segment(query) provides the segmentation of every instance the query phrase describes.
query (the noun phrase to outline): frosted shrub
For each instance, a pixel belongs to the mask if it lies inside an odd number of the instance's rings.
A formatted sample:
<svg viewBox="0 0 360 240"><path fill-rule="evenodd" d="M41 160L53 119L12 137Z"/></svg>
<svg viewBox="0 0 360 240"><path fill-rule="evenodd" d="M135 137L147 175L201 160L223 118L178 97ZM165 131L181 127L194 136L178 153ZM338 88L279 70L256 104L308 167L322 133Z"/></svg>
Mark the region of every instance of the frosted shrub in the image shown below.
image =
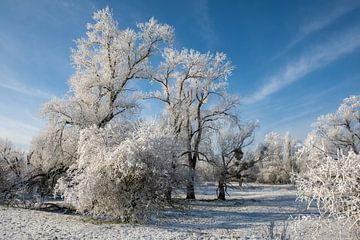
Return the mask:
<svg viewBox="0 0 360 240"><path fill-rule="evenodd" d="M6 177L7 173L3 166L0 166L0 192L1 192L9 185Z"/></svg>
<svg viewBox="0 0 360 240"><path fill-rule="evenodd" d="M281 225L276 225L272 220L269 225L268 225L266 229L265 234L263 234L263 239L270 240L290 240L291 238L289 233L288 232L288 222L285 222Z"/></svg>
<svg viewBox="0 0 360 240"><path fill-rule="evenodd" d="M281 184L290 183L290 175L289 171L282 166L281 165L275 166L274 165L266 168L261 169L261 171L258 176L257 181L261 183L276 184Z"/></svg>
<svg viewBox="0 0 360 240"><path fill-rule="evenodd" d="M332 216L338 219L347 221L354 226L359 226L360 222L360 156L351 151L347 154L339 154L337 159L333 158L329 156L321 158L315 159L306 172L298 176L296 180L299 195L299 199L308 202L309 204L314 201L316 202L321 214L327 216L327 215Z"/></svg>
<svg viewBox="0 0 360 240"><path fill-rule="evenodd" d="M40 194L51 194L57 181L60 177L64 176L69 167L74 164L77 158L77 154L78 136L79 130L75 128L58 129L50 126L32 140L28 161L31 166L32 170L28 180L33 182Z"/></svg>
<svg viewBox="0 0 360 240"><path fill-rule="evenodd" d="M288 221L289 225L288 229L291 234L291 239L296 240L310 239L314 240L325 239L359 239L359 234L357 237L356 229L348 229L347 224L343 221L335 221L334 219L324 218L320 216L310 215L299 215L294 217L290 217Z"/></svg>
<svg viewBox="0 0 360 240"><path fill-rule="evenodd" d="M149 213L159 207L164 201L164 193L169 183L168 178L170 162L176 156L175 145L166 128L159 127L154 123L142 123L126 136L119 137L111 128L99 129L95 127L82 131L79 144L79 161L68 172L68 176L60 180L57 186L57 191L62 192L66 203L73 207L80 213L86 213L96 217L104 217L126 222L137 222L145 220Z"/></svg>

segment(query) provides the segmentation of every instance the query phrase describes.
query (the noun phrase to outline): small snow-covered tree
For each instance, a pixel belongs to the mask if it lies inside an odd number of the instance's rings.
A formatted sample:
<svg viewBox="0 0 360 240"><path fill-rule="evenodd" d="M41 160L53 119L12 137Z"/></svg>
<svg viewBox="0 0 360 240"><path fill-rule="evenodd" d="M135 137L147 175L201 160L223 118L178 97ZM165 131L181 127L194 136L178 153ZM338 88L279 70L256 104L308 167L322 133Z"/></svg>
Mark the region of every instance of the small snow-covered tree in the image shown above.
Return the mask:
<svg viewBox="0 0 360 240"><path fill-rule="evenodd" d="M231 115L231 109L235 107L238 103L237 99L229 96L226 91L227 83L227 78L231 74L232 68L231 64L223 53L217 53L214 55L209 53L203 54L193 50L186 50L179 51L168 48L163 53L163 60L158 69L151 72L151 79L160 85L162 90L151 93L149 97L158 99L164 102L166 107L166 111L174 130L175 134L180 134L185 140L185 144L186 148L183 154L186 158L189 169L187 189L187 199L195 199L194 187L196 163L203 154L200 149L204 131L211 128L216 121Z"/></svg>
<svg viewBox="0 0 360 240"><path fill-rule="evenodd" d="M360 227L360 171L359 143L360 129L360 96L352 96L345 99L335 113L319 117L318 121L314 125L314 130L308 136L301 151L303 157L306 163L299 175L296 178L299 199L307 201L309 204L315 200L322 216L331 216L343 221L344 219L356 229Z"/></svg>
<svg viewBox="0 0 360 240"><path fill-rule="evenodd" d="M172 129L157 122L142 122L131 127L129 131L119 134L121 126L115 126L109 125L102 129L95 126L82 130L79 145L79 159L67 177L61 178L56 189L63 194L66 203L74 207L78 212L91 214L96 217L107 217L126 222L136 222L145 220L149 212L154 211L164 203L166 191L169 183L168 179L171 172L173 158L178 156L178 148L172 134Z"/></svg>
<svg viewBox="0 0 360 240"><path fill-rule="evenodd" d="M225 196L227 185L231 180L237 181L241 184L243 176L242 177L243 172L247 170L257 162L261 160L261 158L248 160L247 162L244 158L244 149L252 143L254 139L254 133L257 126L257 122L250 122L242 125L238 120L236 122L232 121L229 125L222 121L222 128L215 132L211 139L213 144L209 145L211 153L208 155L212 156L209 162L215 167L216 179L218 182L218 187L217 191L218 199L225 200Z"/></svg>

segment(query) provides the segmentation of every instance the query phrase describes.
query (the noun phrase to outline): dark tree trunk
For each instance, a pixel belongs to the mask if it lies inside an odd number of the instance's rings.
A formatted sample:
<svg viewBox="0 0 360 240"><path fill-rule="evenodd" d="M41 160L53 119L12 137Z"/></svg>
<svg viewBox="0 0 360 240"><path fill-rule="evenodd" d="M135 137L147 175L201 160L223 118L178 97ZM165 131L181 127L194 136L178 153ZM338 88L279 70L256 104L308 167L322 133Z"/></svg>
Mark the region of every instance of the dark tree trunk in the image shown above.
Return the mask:
<svg viewBox="0 0 360 240"><path fill-rule="evenodd" d="M220 180L218 182L218 199L221 200L225 200L225 185L224 181Z"/></svg>
<svg viewBox="0 0 360 240"><path fill-rule="evenodd" d="M196 154L192 154L194 153L192 146L192 128L189 117L189 113L187 113L187 119L186 123L187 133L187 153L188 169L187 190L187 194L186 199L195 199L195 191L194 187L195 177L195 171L196 163L197 157L196 159Z"/></svg>
<svg viewBox="0 0 360 240"><path fill-rule="evenodd" d="M171 186L167 187L167 188L165 192L165 197L166 201L171 202L172 198L172 187Z"/></svg>
<svg viewBox="0 0 360 240"><path fill-rule="evenodd" d="M190 165L189 169L189 173L187 185L187 194L186 199L195 199L195 191L194 187L195 179L195 175L196 159L192 158L189 164Z"/></svg>
<svg viewBox="0 0 360 240"><path fill-rule="evenodd" d="M187 194L186 199L189 199L194 200L195 198L194 183L191 181L189 181L187 185Z"/></svg>
<svg viewBox="0 0 360 240"><path fill-rule="evenodd" d="M243 180L241 177L238 181L240 189L241 187L242 189Z"/></svg>

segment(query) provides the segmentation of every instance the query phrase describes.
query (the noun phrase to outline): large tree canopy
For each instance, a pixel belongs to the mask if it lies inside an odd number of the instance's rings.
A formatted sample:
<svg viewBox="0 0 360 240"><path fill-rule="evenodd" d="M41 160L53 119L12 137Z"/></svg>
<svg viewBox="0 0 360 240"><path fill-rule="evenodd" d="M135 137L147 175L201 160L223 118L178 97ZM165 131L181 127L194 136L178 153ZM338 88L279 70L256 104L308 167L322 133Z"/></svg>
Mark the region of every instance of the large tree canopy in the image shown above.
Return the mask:
<svg viewBox="0 0 360 240"><path fill-rule="evenodd" d="M64 125L65 124L79 126L82 128L95 124L99 127L103 127L121 113L136 106L135 99L129 94L129 82L134 79L146 77L150 57L157 51L162 43L171 43L173 38L173 28L167 25L159 24L153 17L146 23L138 24L138 31L130 29L119 30L117 22L113 18L110 10L107 8L102 10L95 12L93 18L96 23L87 25L88 31L85 38L78 39L76 42L77 47L72 52L72 60L75 70L75 72L69 81L71 91L69 96L62 99L54 99L45 105L44 112L53 123Z"/></svg>

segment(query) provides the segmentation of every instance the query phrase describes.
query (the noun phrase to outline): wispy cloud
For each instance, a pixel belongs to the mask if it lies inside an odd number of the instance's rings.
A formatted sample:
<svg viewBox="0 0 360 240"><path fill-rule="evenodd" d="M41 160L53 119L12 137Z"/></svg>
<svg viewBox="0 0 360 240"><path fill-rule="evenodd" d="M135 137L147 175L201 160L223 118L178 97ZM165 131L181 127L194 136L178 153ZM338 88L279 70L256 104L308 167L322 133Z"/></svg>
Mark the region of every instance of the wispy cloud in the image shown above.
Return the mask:
<svg viewBox="0 0 360 240"><path fill-rule="evenodd" d="M26 96L33 97L41 99L50 99L54 97L55 97L55 95L48 91L37 88L33 82L33 86L29 86L26 84L17 79L21 79L21 76L17 75L15 71L10 68L4 67L0 67L0 88L3 88L15 92L26 95Z"/></svg>
<svg viewBox="0 0 360 240"><path fill-rule="evenodd" d="M287 64L282 70L270 77L267 83L250 96L243 99L243 102L248 104L257 102L278 91L290 84L304 77L308 74L321 68L354 51L360 46L360 26L356 26L344 32L339 33L338 35L331 40L325 43L320 44L301 55L299 58Z"/></svg>
<svg viewBox="0 0 360 240"><path fill-rule="evenodd" d="M209 11L208 2L207 0L197 0L199 1L194 1L195 6L194 7L194 14L200 27L200 30L201 36L207 43L210 48L211 48L215 45L216 41L216 35L213 29L213 25L209 15Z"/></svg>
<svg viewBox="0 0 360 240"><path fill-rule="evenodd" d="M267 126L268 129L272 129L276 127L283 126L289 126L289 123L294 123L295 121L299 121L302 119L312 115L317 114L322 111L322 107L318 106L319 107L312 108L287 117L281 119L281 120L274 122L268 125ZM306 126L307 129L310 126Z"/></svg>
<svg viewBox="0 0 360 240"><path fill-rule="evenodd" d="M292 40L288 46L289 49L305 38L309 35L313 33L321 30L325 28L330 25L338 19L343 16L357 8L360 7L360 1L340 1L340 5L337 1L336 5L327 10L325 14L320 15L312 19L301 26L297 34L293 40Z"/></svg>
<svg viewBox="0 0 360 240"><path fill-rule="evenodd" d="M0 130L0 137L2 138L6 138L10 140L16 144L16 145L25 150L28 149L28 148L33 137L39 132L39 128L14 118L0 116L0 123L1 121Z"/></svg>
<svg viewBox="0 0 360 240"><path fill-rule="evenodd" d="M46 99L49 99L55 97L55 95L45 91L35 88L30 87L24 84L14 80L9 81L4 79L1 79L1 75L0 77L0 86L1 88L5 88L10 90L16 92L29 96Z"/></svg>
<svg viewBox="0 0 360 240"><path fill-rule="evenodd" d="M354 10L360 7L360 1L354 0L350 0L346 1L337 1L330 7L328 7L318 15L310 18L303 24L299 28L295 36L288 45L287 45L272 58L270 59L274 60L285 54L291 50L295 46L303 40L307 38L308 36L313 34L324 29L332 24L342 17Z"/></svg>

